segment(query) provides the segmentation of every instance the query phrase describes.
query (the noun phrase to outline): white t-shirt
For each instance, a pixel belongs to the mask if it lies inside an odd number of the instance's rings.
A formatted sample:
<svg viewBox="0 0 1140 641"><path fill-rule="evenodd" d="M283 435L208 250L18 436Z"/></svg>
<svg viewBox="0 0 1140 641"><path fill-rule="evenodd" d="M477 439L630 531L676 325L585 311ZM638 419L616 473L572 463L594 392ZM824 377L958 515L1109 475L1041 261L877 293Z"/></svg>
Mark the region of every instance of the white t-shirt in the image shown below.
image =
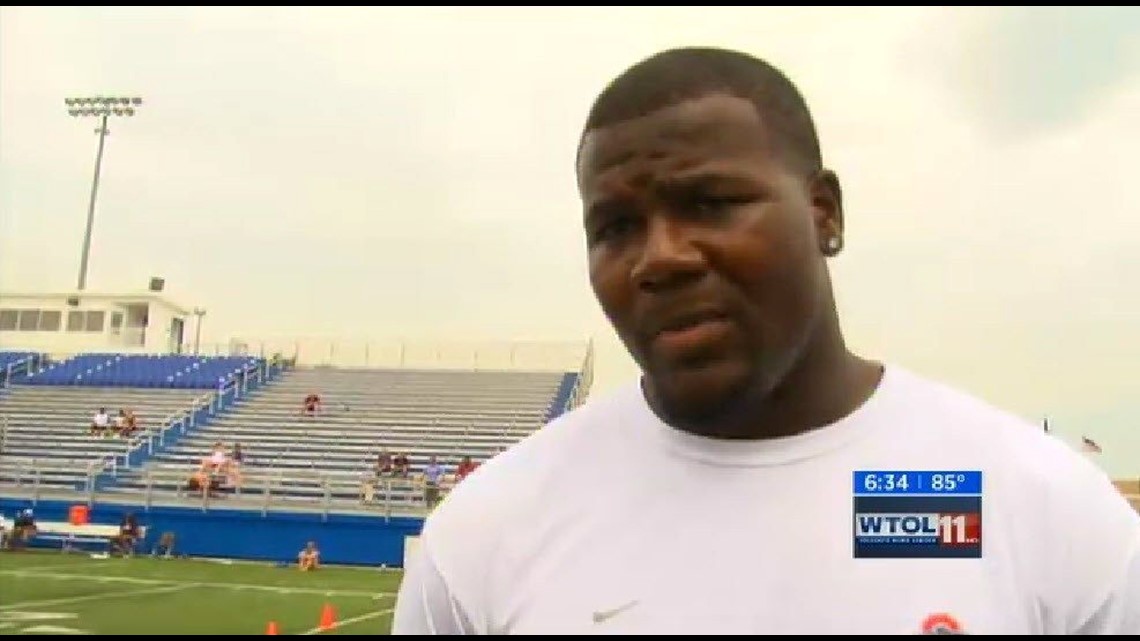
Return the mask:
<svg viewBox="0 0 1140 641"><path fill-rule="evenodd" d="M93 417L93 425L100 427L106 427L109 425L110 419L109 415L105 413L101 412L97 412Z"/></svg>
<svg viewBox="0 0 1140 641"><path fill-rule="evenodd" d="M669 427L654 416L636 383L577 408L479 468L450 494L428 519L400 589L392 633L631 634L921 634L946 614L967 634L1140 633L1140 519L1101 471L1069 447L1034 426L957 391L896 367L887 367L878 390L860 409L834 424L802 435L766 441L730 442L701 438ZM857 470L977 470L982 472L982 558L854 559L853 472Z"/></svg>

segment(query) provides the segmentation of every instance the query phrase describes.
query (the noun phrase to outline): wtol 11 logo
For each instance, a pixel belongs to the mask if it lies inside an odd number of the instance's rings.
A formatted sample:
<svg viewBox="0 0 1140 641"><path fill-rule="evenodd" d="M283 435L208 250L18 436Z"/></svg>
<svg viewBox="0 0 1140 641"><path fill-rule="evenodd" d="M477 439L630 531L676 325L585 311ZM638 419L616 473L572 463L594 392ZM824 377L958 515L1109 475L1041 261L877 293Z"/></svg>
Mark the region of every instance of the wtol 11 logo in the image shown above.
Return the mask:
<svg viewBox="0 0 1140 641"><path fill-rule="evenodd" d="M856 527L856 537L862 542L869 544L977 545L980 541L980 515L975 513L943 513L917 514L863 513L855 515Z"/></svg>
<svg viewBox="0 0 1140 641"><path fill-rule="evenodd" d="M855 558L980 558L982 546L981 472L876 471L868 472L860 471L854 474L853 551Z"/></svg>

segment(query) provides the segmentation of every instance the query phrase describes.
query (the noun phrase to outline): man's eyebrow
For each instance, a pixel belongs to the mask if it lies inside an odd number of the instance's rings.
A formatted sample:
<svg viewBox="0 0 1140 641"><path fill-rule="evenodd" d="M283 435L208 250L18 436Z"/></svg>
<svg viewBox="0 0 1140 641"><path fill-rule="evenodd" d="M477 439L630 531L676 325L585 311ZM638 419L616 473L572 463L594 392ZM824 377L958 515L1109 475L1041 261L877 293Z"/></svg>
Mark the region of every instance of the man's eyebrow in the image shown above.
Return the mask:
<svg viewBox="0 0 1140 641"><path fill-rule="evenodd" d="M691 191L695 189L721 187L756 188L757 184L754 179L742 173L719 171L705 171L674 175L658 180L656 188L661 191L668 193L678 191Z"/></svg>
<svg viewBox="0 0 1140 641"><path fill-rule="evenodd" d="M619 215L630 208L630 199L626 197L614 194L596 199L587 206L585 211L584 220L586 225L596 224L600 222Z"/></svg>
<svg viewBox="0 0 1140 641"><path fill-rule="evenodd" d="M704 189L737 189L754 190L762 188L756 179L743 172L721 169L708 169L665 176L654 180L653 190L664 196L683 196ZM585 206L583 220L587 227L627 212L635 198L632 193L609 193L596 198Z"/></svg>

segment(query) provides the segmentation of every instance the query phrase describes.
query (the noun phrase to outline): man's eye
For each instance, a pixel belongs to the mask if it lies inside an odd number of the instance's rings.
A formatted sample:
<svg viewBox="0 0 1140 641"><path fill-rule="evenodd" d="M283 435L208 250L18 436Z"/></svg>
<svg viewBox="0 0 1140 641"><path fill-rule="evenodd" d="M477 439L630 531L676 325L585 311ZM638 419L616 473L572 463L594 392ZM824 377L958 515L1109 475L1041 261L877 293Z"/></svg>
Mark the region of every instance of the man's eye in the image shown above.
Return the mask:
<svg viewBox="0 0 1140 641"><path fill-rule="evenodd" d="M728 212L731 208L751 202L753 198L745 196L701 196L693 198L688 204L687 210L696 215L701 216L712 216L721 215Z"/></svg>
<svg viewBox="0 0 1140 641"><path fill-rule="evenodd" d="M633 217L619 217L613 219L598 227L594 232L592 236L592 241L596 243L622 239L636 230L637 222Z"/></svg>

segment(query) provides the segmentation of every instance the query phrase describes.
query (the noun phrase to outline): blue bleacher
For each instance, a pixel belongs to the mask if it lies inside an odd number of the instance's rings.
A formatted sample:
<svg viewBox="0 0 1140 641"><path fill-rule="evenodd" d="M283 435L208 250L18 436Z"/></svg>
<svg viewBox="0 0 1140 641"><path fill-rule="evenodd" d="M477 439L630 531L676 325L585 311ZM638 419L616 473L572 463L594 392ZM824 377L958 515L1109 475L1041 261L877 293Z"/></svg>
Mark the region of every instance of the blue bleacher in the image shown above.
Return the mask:
<svg viewBox="0 0 1140 641"><path fill-rule="evenodd" d="M18 364L36 355L34 354L36 353L24 351L2 351L0 354L0 371L6 370L9 365Z"/></svg>
<svg viewBox="0 0 1140 641"><path fill-rule="evenodd" d="M14 379L26 372L38 354L33 352L25 351L0 351L0 387L7 385L9 376Z"/></svg>
<svg viewBox="0 0 1140 641"><path fill-rule="evenodd" d="M67 385L111 387L214 389L238 377L243 370L248 371L261 365L265 359L249 357L207 357L187 355L137 355L93 353L80 355L24 376L14 378L13 383L32 385Z"/></svg>

